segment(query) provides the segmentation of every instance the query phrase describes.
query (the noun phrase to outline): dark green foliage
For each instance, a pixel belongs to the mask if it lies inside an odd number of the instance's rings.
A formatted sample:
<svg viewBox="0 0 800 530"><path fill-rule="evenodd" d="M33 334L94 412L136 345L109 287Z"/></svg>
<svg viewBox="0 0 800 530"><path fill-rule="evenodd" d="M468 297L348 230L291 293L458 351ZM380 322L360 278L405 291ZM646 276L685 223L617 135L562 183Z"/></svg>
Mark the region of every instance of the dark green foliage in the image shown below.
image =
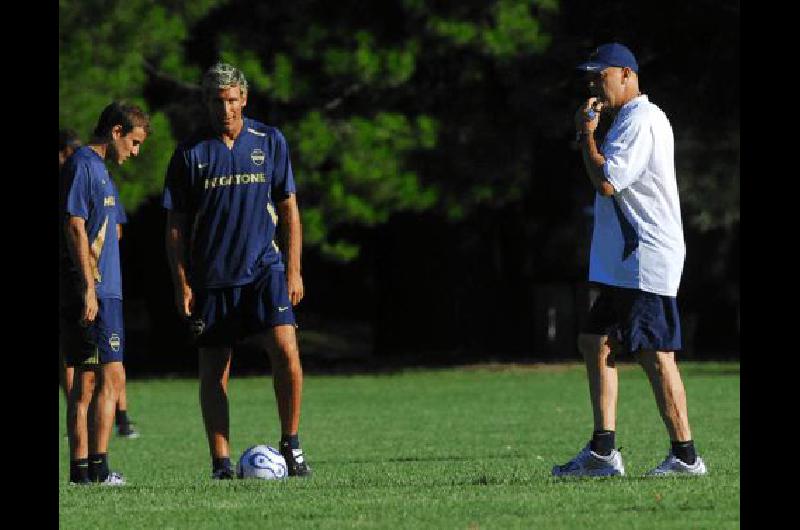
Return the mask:
<svg viewBox="0 0 800 530"><path fill-rule="evenodd" d="M145 197L161 192L166 165L175 143L167 116L150 105L144 92L152 69L156 68L165 75L188 82L194 82L202 70L184 60L183 45L192 24L218 1L171 2L103 0L59 0L59 124L77 129L84 142L89 140L101 110L114 99L123 99L139 105L151 113L152 133L145 143L138 158L122 167L111 167L112 174L123 179L120 185L121 199L129 211L135 211Z"/></svg>
<svg viewBox="0 0 800 530"><path fill-rule="evenodd" d="M302 199L307 244L320 247L330 257L348 260L358 255L358 241L330 237L336 227L351 225L372 226L386 221L393 212L443 207L452 218L462 218L474 205L520 195L520 181L528 177L526 171L509 157L517 177L508 179L509 168L498 167L495 175L474 172L468 156L462 164L434 163L436 157L447 158L448 145L439 146L440 136L448 143L454 135L466 140L468 150L481 135L496 136L489 128L477 135L472 131L497 110L488 105L485 112L469 108L458 94L477 90L494 64L511 69L515 60L544 52L551 37L542 30L535 13L556 11L553 2L504 0L495 4L467 3L450 12L421 2L401 2L388 6L346 2L332 11L325 1L307 0L286 5L245 2L61 2L60 121L89 133L98 110L113 98L126 98L151 108L154 130L137 162L115 171L126 179L121 187L124 203L134 211L145 197L159 192L167 159L177 140L171 133L198 119L197 92L191 88L209 62L220 59L240 66L251 81L250 111L256 117L282 128L289 138ZM452 60L464 67L461 74L451 79L431 78L431 72ZM173 97L156 94L147 99L145 90L153 80L166 84ZM195 61L187 57L200 47L213 47L214 53ZM454 121L442 101L455 100L454 110L463 119ZM502 193L492 185L497 178L506 180ZM427 163L416 163L415 154L428 153ZM456 145L455 158L465 158Z"/></svg>
<svg viewBox="0 0 800 530"><path fill-rule="evenodd" d="M173 134L199 118L195 86L202 70L217 58L239 65L251 81L250 114L284 129L289 138L304 208L307 244L324 248L326 254L347 260L357 255L359 242L331 237L338 226L383 224L394 211L440 209L451 219L462 219L480 205L500 206L523 199L533 185L559 176L538 172L539 139L567 136L576 93L566 85L579 49L572 42L557 1L510 0L445 3L410 0L379 2L300 0L291 3L236 1L60 1L60 122L88 136L99 109L113 98L127 98L152 110L155 130L137 162L117 171L128 180L122 186L123 201L134 211L145 197L159 192L167 159L178 138ZM676 127L687 224L701 231L738 223L738 124L723 138L713 140L694 127ZM645 86L668 85L674 81L648 78L648 65L670 52L640 45ZM153 80L161 82L159 94L144 93ZM706 158L710 141L720 156Z"/></svg>
<svg viewBox="0 0 800 530"><path fill-rule="evenodd" d="M307 260L320 260L318 279L329 273L331 260L352 265L367 286L350 284L326 291L336 300L358 299L348 310L389 322L401 321L397 297L376 302L381 292L447 291L452 309L415 314L415 319L440 324L444 314L459 331L466 318L478 328L508 327L523 337L532 309L535 283L584 281L586 275L590 221L585 212L593 196L578 153L571 147L573 112L587 91L573 67L599 43L616 40L627 43L639 58L643 91L670 116L676 140L676 162L688 250L681 296L693 312L710 292L721 298L709 304L709 314L719 314L712 306L738 307L739 147L739 2L672 2L667 9L660 3L574 0L465 0L453 3L424 0L341 1L167 0L60 0L60 125L77 129L86 140L102 107L116 97L141 103L153 116L154 131L138 159L111 171L125 179L120 188L125 205L132 214L160 194L167 161L176 143L205 117L197 84L203 70L220 59L242 67L251 84L246 114L283 130L289 142L299 193ZM420 287L418 272L405 284L385 283L408 259L428 276ZM159 236L161 220L143 212L144 253ZM482 307L505 307L487 322ZM728 328L712 335L739 337ZM391 238L405 228L418 232ZM374 310L380 303L389 308L386 314ZM356 289L364 298L343 295Z"/></svg>

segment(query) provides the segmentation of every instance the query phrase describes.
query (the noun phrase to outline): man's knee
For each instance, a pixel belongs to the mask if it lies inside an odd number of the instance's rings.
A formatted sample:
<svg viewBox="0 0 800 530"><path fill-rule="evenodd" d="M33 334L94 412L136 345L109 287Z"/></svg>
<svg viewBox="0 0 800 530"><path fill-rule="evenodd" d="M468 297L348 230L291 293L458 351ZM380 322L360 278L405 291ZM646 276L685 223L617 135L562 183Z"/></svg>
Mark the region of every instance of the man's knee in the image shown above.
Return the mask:
<svg viewBox="0 0 800 530"><path fill-rule="evenodd" d="M299 364L299 349L296 338L294 326L278 326L273 329L270 338L270 344L268 348L268 352L273 362L277 362L284 365L290 365Z"/></svg>
<svg viewBox="0 0 800 530"><path fill-rule="evenodd" d="M107 395L115 395L122 386L124 378L122 364L121 362L112 362L103 365L102 387L101 391Z"/></svg>
<svg viewBox="0 0 800 530"><path fill-rule="evenodd" d="M97 382L95 372L91 370L76 370L74 376L73 385L69 394L70 400L75 403L87 406L91 400L94 393Z"/></svg>
<svg viewBox="0 0 800 530"><path fill-rule="evenodd" d="M578 349L585 359L591 359L606 356L609 354L610 350L608 338L603 335L587 334L583 333L578 336Z"/></svg>
<svg viewBox="0 0 800 530"><path fill-rule="evenodd" d="M674 352L668 352L641 350L636 353L636 358L640 365L646 370L658 373L662 373L667 369L675 365Z"/></svg>
<svg viewBox="0 0 800 530"><path fill-rule="evenodd" d="M230 348L226 347L201 347L199 353L199 376L200 382L204 387L224 385L227 381L227 373L229 369L229 365L232 352Z"/></svg>

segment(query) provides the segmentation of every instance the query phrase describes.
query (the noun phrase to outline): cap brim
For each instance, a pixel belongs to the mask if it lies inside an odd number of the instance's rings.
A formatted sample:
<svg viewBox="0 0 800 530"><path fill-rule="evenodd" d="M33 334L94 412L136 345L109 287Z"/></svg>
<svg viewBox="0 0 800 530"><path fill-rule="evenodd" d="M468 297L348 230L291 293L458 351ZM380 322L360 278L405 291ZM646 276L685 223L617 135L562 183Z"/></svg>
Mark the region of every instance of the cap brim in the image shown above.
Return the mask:
<svg viewBox="0 0 800 530"><path fill-rule="evenodd" d="M578 70L589 72L597 72L611 66L605 63L593 61L589 61L581 64L577 66Z"/></svg>

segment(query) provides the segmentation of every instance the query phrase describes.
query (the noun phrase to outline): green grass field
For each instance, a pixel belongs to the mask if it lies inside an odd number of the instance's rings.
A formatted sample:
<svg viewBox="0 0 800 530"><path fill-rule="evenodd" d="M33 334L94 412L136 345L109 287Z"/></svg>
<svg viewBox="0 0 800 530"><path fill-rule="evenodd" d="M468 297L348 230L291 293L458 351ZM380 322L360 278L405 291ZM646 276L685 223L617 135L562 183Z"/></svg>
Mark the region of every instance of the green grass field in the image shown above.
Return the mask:
<svg viewBox="0 0 800 530"><path fill-rule="evenodd" d="M629 475L623 478L558 480L550 477L551 466L573 457L590 436L592 424L585 375L581 366L491 366L457 369L408 371L392 375L306 376L300 435L315 476L309 480L212 482L197 396L197 382L191 379L130 381L128 388L130 414L143 435L138 440L111 439L110 466L124 473L130 484L124 488L69 487L67 438L61 438L59 490L61 528L686 528L739 528L739 364L681 364L688 395L690 419L697 447L710 469L707 477L644 479L640 475L662 460L670 446L648 384L639 366L621 365L617 439ZM280 435L269 377L235 378L230 382L232 457L256 442L275 446ZM60 436L65 431L62 413Z"/></svg>

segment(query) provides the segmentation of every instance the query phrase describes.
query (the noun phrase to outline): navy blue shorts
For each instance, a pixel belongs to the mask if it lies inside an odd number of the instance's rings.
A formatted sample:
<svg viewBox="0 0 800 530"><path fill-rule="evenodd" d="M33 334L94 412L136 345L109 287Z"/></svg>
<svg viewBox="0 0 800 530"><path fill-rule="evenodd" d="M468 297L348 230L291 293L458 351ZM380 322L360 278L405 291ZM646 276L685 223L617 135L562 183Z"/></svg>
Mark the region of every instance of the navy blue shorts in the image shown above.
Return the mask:
<svg viewBox="0 0 800 530"><path fill-rule="evenodd" d="M121 299L98 299L98 312L94 321L88 326L84 327L79 323L83 310L83 302L75 299L61 306L60 311L60 333L65 362L69 366L90 366L123 361L124 341L123 306Z"/></svg>
<svg viewBox="0 0 800 530"><path fill-rule="evenodd" d="M198 346L229 346L251 334L258 333L279 325L295 325L295 318L290 300L284 271L268 269L262 277L252 283L242 286L211 289L201 289L195 292L196 297L193 316L201 321L196 325L201 329L196 342Z"/></svg>
<svg viewBox="0 0 800 530"><path fill-rule="evenodd" d="M648 351L676 351L682 349L680 319L675 297L664 296L633 289L600 285L601 291L591 308L583 333L610 336L623 345L629 353L643 350Z"/></svg>

